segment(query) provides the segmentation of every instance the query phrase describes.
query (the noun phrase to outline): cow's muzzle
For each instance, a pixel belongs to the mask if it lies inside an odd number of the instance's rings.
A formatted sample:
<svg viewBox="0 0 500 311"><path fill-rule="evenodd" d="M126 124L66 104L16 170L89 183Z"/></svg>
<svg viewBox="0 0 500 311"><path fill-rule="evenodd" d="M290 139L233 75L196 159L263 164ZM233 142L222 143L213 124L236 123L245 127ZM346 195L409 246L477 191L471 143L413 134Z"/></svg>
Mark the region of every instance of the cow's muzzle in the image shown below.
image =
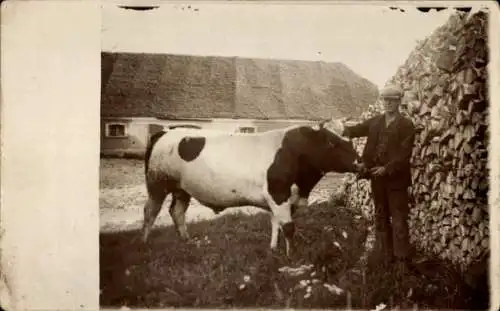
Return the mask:
<svg viewBox="0 0 500 311"><path fill-rule="evenodd" d="M371 175L369 170L363 162L359 162L357 160L354 164L356 173L356 176L358 180L365 179L369 179Z"/></svg>
<svg viewBox="0 0 500 311"><path fill-rule="evenodd" d="M359 173L363 172L366 168L364 164L360 159L356 159L353 164L355 171Z"/></svg>

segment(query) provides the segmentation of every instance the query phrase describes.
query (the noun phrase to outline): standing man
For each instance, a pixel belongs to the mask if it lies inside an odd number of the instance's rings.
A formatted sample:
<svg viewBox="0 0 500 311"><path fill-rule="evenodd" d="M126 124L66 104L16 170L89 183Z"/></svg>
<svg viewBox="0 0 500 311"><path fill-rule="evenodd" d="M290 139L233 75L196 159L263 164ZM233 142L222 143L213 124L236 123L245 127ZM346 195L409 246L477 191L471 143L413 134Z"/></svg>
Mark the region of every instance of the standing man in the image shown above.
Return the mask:
<svg viewBox="0 0 500 311"><path fill-rule="evenodd" d="M395 86L389 86L382 90L381 97L384 102L385 112L354 126L345 126L344 135L350 137L368 137L362 156L370 180L375 209L375 220L376 240L374 252L370 257L370 263L387 265L396 260L399 273L403 273L409 262L409 233L407 220L409 211L408 201L409 195L408 189L411 185L410 161L415 135L415 129L411 120L401 115L399 109L403 94L402 90Z"/></svg>

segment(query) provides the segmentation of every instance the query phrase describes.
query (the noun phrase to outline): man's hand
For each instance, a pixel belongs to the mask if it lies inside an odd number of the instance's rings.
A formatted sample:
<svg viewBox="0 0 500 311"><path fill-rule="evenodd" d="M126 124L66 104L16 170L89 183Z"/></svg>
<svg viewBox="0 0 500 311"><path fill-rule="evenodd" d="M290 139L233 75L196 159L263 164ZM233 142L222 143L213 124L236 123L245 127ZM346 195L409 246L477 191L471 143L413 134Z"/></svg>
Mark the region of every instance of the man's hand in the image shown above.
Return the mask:
<svg viewBox="0 0 500 311"><path fill-rule="evenodd" d="M382 176L386 174L386 170L385 167L381 166L376 166L378 167L373 167L370 171L370 173L374 176Z"/></svg>

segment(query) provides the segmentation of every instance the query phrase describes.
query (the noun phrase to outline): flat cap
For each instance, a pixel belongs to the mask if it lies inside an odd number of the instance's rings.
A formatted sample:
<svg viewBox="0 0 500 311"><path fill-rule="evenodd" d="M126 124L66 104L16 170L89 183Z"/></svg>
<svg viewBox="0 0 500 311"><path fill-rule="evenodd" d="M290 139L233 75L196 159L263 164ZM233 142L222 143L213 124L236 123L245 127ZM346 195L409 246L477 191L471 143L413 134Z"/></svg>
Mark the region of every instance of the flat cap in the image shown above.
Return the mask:
<svg viewBox="0 0 500 311"><path fill-rule="evenodd" d="M381 95L380 93L381 98L395 98L399 99L403 97L403 93L402 89L397 86L393 85L390 85L381 90Z"/></svg>

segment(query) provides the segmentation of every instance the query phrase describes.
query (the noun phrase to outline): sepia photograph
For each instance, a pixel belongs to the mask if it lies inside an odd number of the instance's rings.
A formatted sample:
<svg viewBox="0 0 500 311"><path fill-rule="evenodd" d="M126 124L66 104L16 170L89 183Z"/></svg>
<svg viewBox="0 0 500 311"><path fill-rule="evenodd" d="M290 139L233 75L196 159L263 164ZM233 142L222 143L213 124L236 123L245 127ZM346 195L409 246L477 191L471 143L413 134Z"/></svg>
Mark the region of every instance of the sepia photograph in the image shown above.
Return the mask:
<svg viewBox="0 0 500 311"><path fill-rule="evenodd" d="M489 251L488 180L489 121L488 116L488 10L478 7L355 6L326 4L170 3L149 7L103 6L102 19L100 165L100 303L102 307L155 308L348 308L377 309L410 308L483 309L489 307L488 268Z"/></svg>
<svg viewBox="0 0 500 311"><path fill-rule="evenodd" d="M498 105L499 76L498 4L489 2L329 1L97 1L43 1L1 1L1 77L0 310L266 309L427 310L498 310L500 277L498 207L500 170Z"/></svg>

